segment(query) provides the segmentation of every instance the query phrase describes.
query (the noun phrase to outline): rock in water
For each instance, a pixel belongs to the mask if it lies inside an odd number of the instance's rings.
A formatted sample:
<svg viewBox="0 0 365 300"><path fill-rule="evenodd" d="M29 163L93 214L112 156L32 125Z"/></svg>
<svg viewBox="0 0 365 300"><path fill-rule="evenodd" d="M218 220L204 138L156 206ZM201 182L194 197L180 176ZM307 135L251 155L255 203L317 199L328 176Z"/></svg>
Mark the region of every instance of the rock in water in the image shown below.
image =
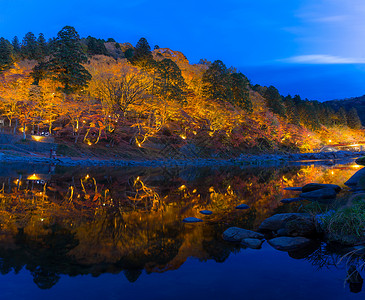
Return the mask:
<svg viewBox="0 0 365 300"><path fill-rule="evenodd" d="M311 240L303 237L278 237L270 240L268 242L272 247L278 250L285 251L291 251L296 250L309 245L311 242Z"/></svg>
<svg viewBox="0 0 365 300"><path fill-rule="evenodd" d="M200 213L206 215L211 215L212 213L212 211L208 210L201 210Z"/></svg>
<svg viewBox="0 0 365 300"><path fill-rule="evenodd" d="M284 190L293 191L302 191L302 188L300 187L287 187L285 188L284 189Z"/></svg>
<svg viewBox="0 0 365 300"><path fill-rule="evenodd" d="M260 249L262 244L265 241L263 240L251 238L244 238L243 240L242 238L241 244L246 247L253 249Z"/></svg>
<svg viewBox="0 0 365 300"><path fill-rule="evenodd" d="M286 204L289 203L297 202L303 200L302 198L298 197L294 198L289 198L283 199L279 202L284 203Z"/></svg>
<svg viewBox="0 0 365 300"><path fill-rule="evenodd" d="M315 190L310 192L302 193L298 196L301 198L314 201L320 200L331 199L335 199L337 195L336 191L332 188L323 188L321 189Z"/></svg>
<svg viewBox="0 0 365 300"><path fill-rule="evenodd" d="M345 182L345 185L353 189L355 189L357 185L360 180L360 179L365 178L365 168L363 168L356 172L349 180Z"/></svg>
<svg viewBox="0 0 365 300"><path fill-rule="evenodd" d="M241 204L235 207L237 209L249 209L249 206L245 204Z"/></svg>
<svg viewBox="0 0 365 300"><path fill-rule="evenodd" d="M330 188L334 189L337 193L341 191L341 187L337 185L333 184L325 184L313 183L309 183L302 187L302 193L306 193L309 192L326 188Z"/></svg>
<svg viewBox="0 0 365 300"><path fill-rule="evenodd" d="M183 222L188 223L192 223L203 222L203 220L193 217L187 217L189 218L185 218L184 217Z"/></svg>
<svg viewBox="0 0 365 300"><path fill-rule="evenodd" d="M244 239L246 238L263 239L265 235L256 232L236 227L231 227L227 229L227 230L223 232L223 239L226 241L236 242L240 242Z"/></svg>
<svg viewBox="0 0 365 300"><path fill-rule="evenodd" d="M309 220L313 220L313 219L310 214L302 213L284 213L280 214L277 214L270 217L262 222L259 228L260 231L276 231L283 227L285 223L291 220L300 219L301 219L305 218Z"/></svg>
<svg viewBox="0 0 365 300"><path fill-rule="evenodd" d="M356 164L361 165L365 165L365 156L361 156L363 157L359 157L359 158L355 160Z"/></svg>

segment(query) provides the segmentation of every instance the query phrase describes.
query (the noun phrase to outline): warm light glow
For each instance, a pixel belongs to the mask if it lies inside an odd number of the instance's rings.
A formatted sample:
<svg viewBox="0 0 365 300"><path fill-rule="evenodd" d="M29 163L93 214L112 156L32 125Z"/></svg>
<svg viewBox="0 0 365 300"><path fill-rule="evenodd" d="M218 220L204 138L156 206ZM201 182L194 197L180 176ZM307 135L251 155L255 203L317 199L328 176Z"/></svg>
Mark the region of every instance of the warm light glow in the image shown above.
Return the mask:
<svg viewBox="0 0 365 300"><path fill-rule="evenodd" d="M92 144L89 140L87 144L90 146L92 145Z"/></svg>
<svg viewBox="0 0 365 300"><path fill-rule="evenodd" d="M327 141L330 143L333 141L331 140Z"/></svg>
<svg viewBox="0 0 365 300"><path fill-rule="evenodd" d="M86 179L90 178L89 177L88 173L85 178Z"/></svg>
<svg viewBox="0 0 365 300"><path fill-rule="evenodd" d="M183 190L187 188L185 187L187 186L183 185L179 187L179 190Z"/></svg>
<svg viewBox="0 0 365 300"><path fill-rule="evenodd" d="M186 135L182 134L181 133L180 137L185 140L186 139Z"/></svg>
<svg viewBox="0 0 365 300"><path fill-rule="evenodd" d="M42 140L43 139L45 138L42 136L37 136L33 135L32 138L34 140L38 142Z"/></svg>
<svg viewBox="0 0 365 300"><path fill-rule="evenodd" d="M27 177L28 180L39 180L42 179L35 174L32 174L32 175Z"/></svg>
<svg viewBox="0 0 365 300"><path fill-rule="evenodd" d="M39 180L42 179L35 174L32 175L27 177L28 180Z"/></svg>

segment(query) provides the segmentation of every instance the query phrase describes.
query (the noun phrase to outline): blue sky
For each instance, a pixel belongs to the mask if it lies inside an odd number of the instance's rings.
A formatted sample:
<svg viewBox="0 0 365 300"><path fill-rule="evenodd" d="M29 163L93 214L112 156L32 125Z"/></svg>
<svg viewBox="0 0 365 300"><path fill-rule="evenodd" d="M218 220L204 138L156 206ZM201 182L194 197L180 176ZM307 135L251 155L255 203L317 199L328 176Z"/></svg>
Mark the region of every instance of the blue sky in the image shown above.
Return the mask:
<svg viewBox="0 0 365 300"><path fill-rule="evenodd" d="M310 99L323 100L365 95L365 1L361 0L254 0L199 1L135 0L124 1L120 0L89 1L81 0L46 1L34 0L0 0L0 35L10 39L17 34L21 39L29 30L37 34L42 32L48 37L55 36L64 25L74 26L82 36L90 35L102 38L113 37L120 42L130 42L134 45L142 35L147 38L150 44L182 51L193 64L203 57L213 61L220 58L227 66L235 66L250 78L253 83L276 86L282 94L299 94Z"/></svg>

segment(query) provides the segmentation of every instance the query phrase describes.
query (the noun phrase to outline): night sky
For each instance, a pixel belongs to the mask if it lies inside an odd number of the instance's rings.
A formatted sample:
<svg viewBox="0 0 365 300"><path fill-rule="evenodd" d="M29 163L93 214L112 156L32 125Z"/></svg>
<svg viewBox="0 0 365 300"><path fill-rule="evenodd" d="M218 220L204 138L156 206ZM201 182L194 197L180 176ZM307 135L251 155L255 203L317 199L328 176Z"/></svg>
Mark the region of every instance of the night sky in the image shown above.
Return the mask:
<svg viewBox="0 0 365 300"><path fill-rule="evenodd" d="M365 0L359 0L237 0L213 1L187 0L183 1L149 0L106 0L102 1L82 0L44 1L36 0L0 0L0 35L11 40L16 34L21 40L26 32L31 31L37 35L41 32L45 34L46 38L53 37L65 25L73 25L82 37L90 35L100 38L114 37L118 42L131 42L134 46L140 37L146 37L152 48L155 44L183 52L191 63L197 63L201 57L213 61L220 58L227 66L235 66L246 75L255 84L276 86L282 94L299 94L304 98L325 100L365 95Z"/></svg>

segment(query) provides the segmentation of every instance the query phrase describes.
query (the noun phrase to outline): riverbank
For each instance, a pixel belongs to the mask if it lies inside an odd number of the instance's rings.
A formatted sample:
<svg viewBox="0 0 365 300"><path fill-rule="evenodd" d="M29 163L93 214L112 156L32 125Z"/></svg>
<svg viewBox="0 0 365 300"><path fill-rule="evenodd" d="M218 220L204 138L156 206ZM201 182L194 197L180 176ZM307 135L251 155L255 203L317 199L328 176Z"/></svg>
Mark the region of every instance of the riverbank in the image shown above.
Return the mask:
<svg viewBox="0 0 365 300"><path fill-rule="evenodd" d="M23 153L12 151L4 151L0 153L0 162L13 162L36 163L46 163L65 166L182 166L189 165L200 166L223 165L261 165L265 166L270 165L282 165L287 163L296 164L307 164L320 163L324 161L333 160L347 161L365 155L365 152L355 152L347 151L312 153L286 154L267 154L251 155L243 154L236 158L225 159L217 158L172 159L115 159L93 158L60 156L52 159L41 154Z"/></svg>

